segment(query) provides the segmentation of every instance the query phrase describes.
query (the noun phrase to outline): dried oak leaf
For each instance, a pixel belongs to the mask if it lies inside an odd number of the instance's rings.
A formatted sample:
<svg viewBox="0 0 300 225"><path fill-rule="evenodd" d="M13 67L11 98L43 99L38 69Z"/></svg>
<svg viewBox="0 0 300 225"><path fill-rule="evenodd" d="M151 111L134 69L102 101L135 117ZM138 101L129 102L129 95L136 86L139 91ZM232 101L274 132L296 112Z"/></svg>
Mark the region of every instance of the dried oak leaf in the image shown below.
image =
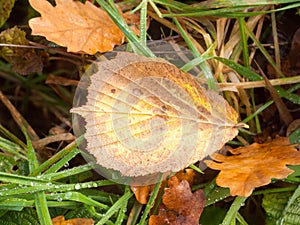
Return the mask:
<svg viewBox="0 0 300 225"><path fill-rule="evenodd" d="M52 219L52 225L93 225L94 223L95 222L91 219L85 218L75 218L67 220L65 220L64 216L58 216Z"/></svg>
<svg viewBox="0 0 300 225"><path fill-rule="evenodd" d="M215 182L220 186L230 188L230 194L233 196L237 195L245 197L250 196L254 188L266 185L270 183L272 178L281 179L285 178L294 171L286 167L286 165L300 165L300 152L291 146L288 138L284 137L278 137L269 143L259 144L255 143L251 145L229 150L234 155L230 156L226 156L219 154L212 155L212 157L215 162L208 160L205 161L208 167L218 170L221 170Z"/></svg>
<svg viewBox="0 0 300 225"><path fill-rule="evenodd" d="M0 47L0 57L4 58L5 60L13 65L13 71L18 73L22 75L25 75L36 72L41 72L43 67L42 60L40 56L35 53L34 49L28 48L14 47L8 46ZM0 33L0 43L19 45L29 45L29 41L26 38L26 33L17 27L13 27L13 28L5 30Z"/></svg>
<svg viewBox="0 0 300 225"><path fill-rule="evenodd" d="M29 0L30 5L42 15L40 17L29 20L29 25L32 30L32 34L45 36L49 40L59 45L67 47L67 51L78 53L78 52L90 54L94 54L99 51L102 52L111 51L115 45L121 45L124 41L125 37L121 30L117 26L110 18L106 12L95 6L90 2L86 1L84 4L79 1L67 0L56 0L56 6L53 7L50 3L45 0ZM125 19L133 23L127 16Z"/></svg>
<svg viewBox="0 0 300 225"><path fill-rule="evenodd" d="M202 190L198 190L192 193L188 181L184 180L180 181L176 176L172 176L168 182L168 188L166 188L164 194L162 198L163 205L161 205L159 210L158 215L151 215L149 221L149 225L162 225L166 224L171 225L198 225L200 216L202 212L206 201L204 193Z"/></svg>

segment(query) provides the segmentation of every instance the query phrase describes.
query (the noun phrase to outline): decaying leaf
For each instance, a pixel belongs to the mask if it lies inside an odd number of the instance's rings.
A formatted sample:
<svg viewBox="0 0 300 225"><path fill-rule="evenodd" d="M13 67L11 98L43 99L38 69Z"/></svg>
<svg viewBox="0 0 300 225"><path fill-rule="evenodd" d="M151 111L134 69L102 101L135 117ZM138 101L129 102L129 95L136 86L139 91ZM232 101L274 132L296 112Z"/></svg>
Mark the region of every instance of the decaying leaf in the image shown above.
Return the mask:
<svg viewBox="0 0 300 225"><path fill-rule="evenodd" d="M138 186L131 185L130 187L135 196L137 201L141 204L146 204L148 200L149 196L149 194L152 190L153 186L152 185Z"/></svg>
<svg viewBox="0 0 300 225"><path fill-rule="evenodd" d="M13 71L21 74L22 75L26 75L35 72L41 72L43 67L42 61L40 57L35 53L34 49L29 48L6 46L0 47L0 56L13 65ZM13 28L5 30L0 33L0 43L19 45L24 45L28 46L29 42L26 38L26 33L17 27L13 27Z"/></svg>
<svg viewBox="0 0 300 225"><path fill-rule="evenodd" d="M154 185L148 185L140 186L130 185L130 187L135 196L137 201L141 204L146 204L148 201L149 196L152 191L154 187ZM193 169L186 169L176 173L175 175L179 181L185 180L190 184L188 185L192 186L195 174ZM166 182L161 185L161 189L165 186Z"/></svg>
<svg viewBox="0 0 300 225"><path fill-rule="evenodd" d="M168 188L166 188L164 193L162 199L163 204L159 207L158 215L151 215L149 221L149 225L166 225L164 224L173 225L198 225L200 216L203 210L205 203L205 196L203 190L198 190L192 193L189 184L186 180L179 181L179 180L175 175L168 180Z"/></svg>
<svg viewBox="0 0 300 225"><path fill-rule="evenodd" d="M124 34L121 31L110 18L106 12L98 8L88 1L84 4L79 1L67 0L56 0L56 6L53 7L50 3L45 0L29 0L30 5L42 15L40 17L29 20L29 26L31 27L33 35L41 35L46 37L50 41L62 46L67 47L68 52L81 52L89 54L94 54L99 51L102 52L111 51L115 45L119 45L123 43L125 38ZM135 23L129 19L131 18L125 18L132 23Z"/></svg>
<svg viewBox="0 0 300 225"><path fill-rule="evenodd" d="M52 219L52 225L93 225L94 223L95 222L91 219L85 218L75 218L67 220L65 220L64 216L58 216Z"/></svg>
<svg viewBox="0 0 300 225"><path fill-rule="evenodd" d="M10 14L15 2L15 0L0 0L0 27L2 27L2 26L6 21L9 18Z"/></svg>
<svg viewBox="0 0 300 225"><path fill-rule="evenodd" d="M216 93L205 89L190 75L181 71L177 67L162 59L153 59L130 53L119 53L115 59L97 63L98 72L91 76L91 83L88 88L87 102L84 106L72 108L71 112L80 114L86 121L86 131L87 149L96 159L101 166L119 171L125 176L131 177L172 171L176 172L203 158L207 155L217 150L237 135L237 114L224 98Z"/></svg>
<svg viewBox="0 0 300 225"><path fill-rule="evenodd" d="M254 188L269 184L271 182L271 178L281 179L285 178L294 171L286 167L286 165L300 165L300 152L296 149L290 146L289 138L279 137L269 143L259 144L255 143L249 146L229 150L234 156L226 156L219 154L212 155L212 157L215 162L207 160L205 162L211 169L221 170L215 182L220 186L230 188L230 194L233 196L237 195L246 197L251 195Z"/></svg>

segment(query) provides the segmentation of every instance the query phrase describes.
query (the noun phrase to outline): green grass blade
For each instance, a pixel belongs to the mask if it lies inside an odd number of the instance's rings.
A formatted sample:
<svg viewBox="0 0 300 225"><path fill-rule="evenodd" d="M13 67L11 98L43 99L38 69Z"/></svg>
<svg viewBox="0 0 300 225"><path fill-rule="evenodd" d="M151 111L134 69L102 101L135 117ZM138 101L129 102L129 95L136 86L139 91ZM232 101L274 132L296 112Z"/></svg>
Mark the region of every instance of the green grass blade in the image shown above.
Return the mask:
<svg viewBox="0 0 300 225"><path fill-rule="evenodd" d="M217 87L215 83L215 79L214 78L211 70L207 62L203 61L203 62L199 64L199 65L207 80L209 89L213 90L217 90ZM176 18L173 18L173 19L181 34L185 41L195 57L200 58L201 58L201 56L199 52L190 39L188 35Z"/></svg>
<svg viewBox="0 0 300 225"><path fill-rule="evenodd" d="M115 202L113 206L105 213L104 217L100 219L100 221L95 225L101 225L106 224L106 223L113 215L115 213L125 204L127 204L128 201L132 196L134 194L129 191L128 191L116 202Z"/></svg>
<svg viewBox="0 0 300 225"><path fill-rule="evenodd" d="M239 73L242 76L249 79L249 80L254 81L263 80L263 79L260 75L253 71L248 68L245 67L231 60L225 58L219 57L215 57L213 58L221 62L232 69Z"/></svg>
<svg viewBox="0 0 300 225"><path fill-rule="evenodd" d="M73 201L82 203L86 205L89 205L101 208L107 210L111 207L96 201L85 195L78 192L66 192L64 193L57 193L55 194L51 193L51 194L46 196L46 198L50 200L67 201Z"/></svg>
<svg viewBox="0 0 300 225"><path fill-rule="evenodd" d="M255 36L252 31L250 31L246 25L244 27L246 32L253 41L258 48L260 50L267 60L272 66L278 74L282 77L284 77L284 75L278 68L276 64L270 55L260 42Z"/></svg>
<svg viewBox="0 0 300 225"><path fill-rule="evenodd" d="M7 210L20 211L24 209L24 207L30 207L34 206L34 202L35 203L33 200L29 200L18 198L10 198L8 199L7 199L0 201L0 210Z"/></svg>
<svg viewBox="0 0 300 225"><path fill-rule="evenodd" d="M146 46L147 34L147 9L148 1L142 1L141 3L140 20L140 41L141 45Z"/></svg>
<svg viewBox="0 0 300 225"><path fill-rule="evenodd" d="M137 224L142 225L144 225L146 222L146 220L150 212L150 211L154 204L158 194L161 186L162 184L162 177L161 177L158 183L156 183L154 188L149 199L145 209L143 213L139 223Z"/></svg>
<svg viewBox="0 0 300 225"><path fill-rule="evenodd" d="M124 202L124 203L119 210L117 218L115 222L115 225L121 225L127 216L126 215L127 207L129 199L128 198L126 202ZM126 194L126 192L130 192L129 186L127 186L125 192Z"/></svg>
<svg viewBox="0 0 300 225"><path fill-rule="evenodd" d="M26 186L16 186L15 188L7 189L0 189L0 199L7 198L8 196L12 196L21 194L30 193L34 193L43 191L52 192L60 192L73 191L77 191L81 189L89 188L93 188L105 186L114 185L115 183L111 181L107 180L99 180L101 181L96 181L80 183L72 184L65 184L53 183L49 182L45 184L38 183L32 182L30 185Z"/></svg>
<svg viewBox="0 0 300 225"><path fill-rule="evenodd" d="M48 173L44 175L41 176L43 179L48 180L54 181L57 180L72 176L77 174L85 172L93 169L94 168L93 164L88 164L80 166L65 170L57 172L52 173Z"/></svg>
<svg viewBox="0 0 300 225"><path fill-rule="evenodd" d="M202 57L193 58L195 59L191 60L182 67L180 69L185 72L188 72L189 71L200 64L214 57L215 56L209 55L209 51L208 51L209 49L200 56Z"/></svg>
<svg viewBox="0 0 300 225"><path fill-rule="evenodd" d="M247 117L244 119L243 119L242 123L246 123L248 122L256 116L260 114L260 113L266 109L271 105L275 102L274 101L270 101L268 102L263 105L258 109L251 115Z"/></svg>
<svg viewBox="0 0 300 225"><path fill-rule="evenodd" d="M291 93L280 87L275 87L276 90L280 97L282 97L296 104L300 105L300 96L296 94Z"/></svg>
<svg viewBox="0 0 300 225"><path fill-rule="evenodd" d="M148 47L141 44L139 39L135 34L129 27L124 20L120 13L116 11L111 7L109 5L106 1L102 0L97 0L97 3L107 12L110 17L121 30L124 34L128 40L129 42L133 43L136 48L139 51L136 53L139 53L145 56L154 58L156 57L151 51Z"/></svg>
<svg viewBox="0 0 300 225"><path fill-rule="evenodd" d="M232 222L236 219L237 213L241 207L242 207L244 203L247 198L243 197L236 197L226 215L222 223L222 225L228 225L232 224Z"/></svg>
<svg viewBox="0 0 300 225"><path fill-rule="evenodd" d="M249 53L247 39L248 41L248 37L246 35L245 28L246 24L245 23L244 18L238 18L238 22L240 30L241 38L242 47L243 51L243 61L245 65L245 67L250 68Z"/></svg>
<svg viewBox="0 0 300 225"><path fill-rule="evenodd" d="M49 211L47 205L46 197L44 192L40 192L42 193L36 193L35 196L35 205L39 220L41 225L52 225L52 223Z"/></svg>
<svg viewBox="0 0 300 225"><path fill-rule="evenodd" d="M61 150L53 156L40 165L32 174L32 175L36 175L40 173L57 162L58 161L63 158L75 149L84 139L84 137L82 136L75 141L70 144L63 149ZM50 173L49 171L48 173Z"/></svg>
<svg viewBox="0 0 300 225"><path fill-rule="evenodd" d="M2 172L0 172L0 181L7 183L12 183L20 185L32 185L32 183L39 184L37 185L42 185L48 182L49 182L49 180L45 180L41 178L34 177L28 176L24 176L15 174L11 174Z"/></svg>
<svg viewBox="0 0 300 225"><path fill-rule="evenodd" d="M34 172L37 167L39 166L39 162L38 162L36 154L31 142L25 128L23 128L23 130L26 140L28 150L27 155L29 164L29 168L30 174Z"/></svg>
<svg viewBox="0 0 300 225"><path fill-rule="evenodd" d="M62 168L66 165L68 164L68 162L78 154L81 152L78 148L76 148L74 149L61 159L55 164L46 171L45 172L44 174L54 173L58 171L58 170Z"/></svg>
<svg viewBox="0 0 300 225"><path fill-rule="evenodd" d="M4 138L0 137L0 149L7 153L9 153L13 155L18 157L19 158L27 160L27 152L21 147L17 144L11 141Z"/></svg>
<svg viewBox="0 0 300 225"><path fill-rule="evenodd" d="M0 124L0 132L5 136L8 138L14 143L20 146L24 149L27 147L26 144L24 144L21 140L8 130ZM26 153L27 154L25 150L24 153Z"/></svg>

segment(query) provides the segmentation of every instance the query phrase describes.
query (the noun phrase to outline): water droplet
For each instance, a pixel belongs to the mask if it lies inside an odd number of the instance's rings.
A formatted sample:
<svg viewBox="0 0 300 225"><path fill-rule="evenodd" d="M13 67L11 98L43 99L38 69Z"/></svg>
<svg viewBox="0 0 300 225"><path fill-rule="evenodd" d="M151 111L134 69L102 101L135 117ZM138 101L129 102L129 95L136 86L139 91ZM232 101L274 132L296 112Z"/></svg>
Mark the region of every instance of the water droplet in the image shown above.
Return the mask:
<svg viewBox="0 0 300 225"><path fill-rule="evenodd" d="M64 167L69 167L69 163L68 161L65 165L64 163Z"/></svg>
<svg viewBox="0 0 300 225"><path fill-rule="evenodd" d="M81 185L77 183L78 184L75 184L74 188L77 190L81 189Z"/></svg>
<svg viewBox="0 0 300 225"><path fill-rule="evenodd" d="M67 192L66 194L65 192L65 198L69 199L70 198L72 197L72 193L71 192Z"/></svg>
<svg viewBox="0 0 300 225"><path fill-rule="evenodd" d="M58 202L62 202L63 199L59 196L58 195L57 200Z"/></svg>

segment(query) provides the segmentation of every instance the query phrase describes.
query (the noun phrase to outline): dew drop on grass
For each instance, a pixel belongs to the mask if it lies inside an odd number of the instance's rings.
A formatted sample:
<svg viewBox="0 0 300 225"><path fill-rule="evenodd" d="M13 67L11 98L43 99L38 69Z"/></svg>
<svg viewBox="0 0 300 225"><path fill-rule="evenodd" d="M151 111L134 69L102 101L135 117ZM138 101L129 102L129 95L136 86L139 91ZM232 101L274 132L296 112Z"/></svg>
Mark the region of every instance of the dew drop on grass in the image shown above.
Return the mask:
<svg viewBox="0 0 300 225"><path fill-rule="evenodd" d="M64 164L64 167L69 167L69 162L68 162Z"/></svg>
<svg viewBox="0 0 300 225"><path fill-rule="evenodd" d="M62 202L62 198L59 196L58 195L57 200L58 202Z"/></svg>
<svg viewBox="0 0 300 225"><path fill-rule="evenodd" d="M65 198L69 199L70 197L71 199L72 193L71 192L67 192L65 195Z"/></svg>
<svg viewBox="0 0 300 225"><path fill-rule="evenodd" d="M81 185L77 183L78 184L75 184L74 188L77 190L81 189Z"/></svg>

